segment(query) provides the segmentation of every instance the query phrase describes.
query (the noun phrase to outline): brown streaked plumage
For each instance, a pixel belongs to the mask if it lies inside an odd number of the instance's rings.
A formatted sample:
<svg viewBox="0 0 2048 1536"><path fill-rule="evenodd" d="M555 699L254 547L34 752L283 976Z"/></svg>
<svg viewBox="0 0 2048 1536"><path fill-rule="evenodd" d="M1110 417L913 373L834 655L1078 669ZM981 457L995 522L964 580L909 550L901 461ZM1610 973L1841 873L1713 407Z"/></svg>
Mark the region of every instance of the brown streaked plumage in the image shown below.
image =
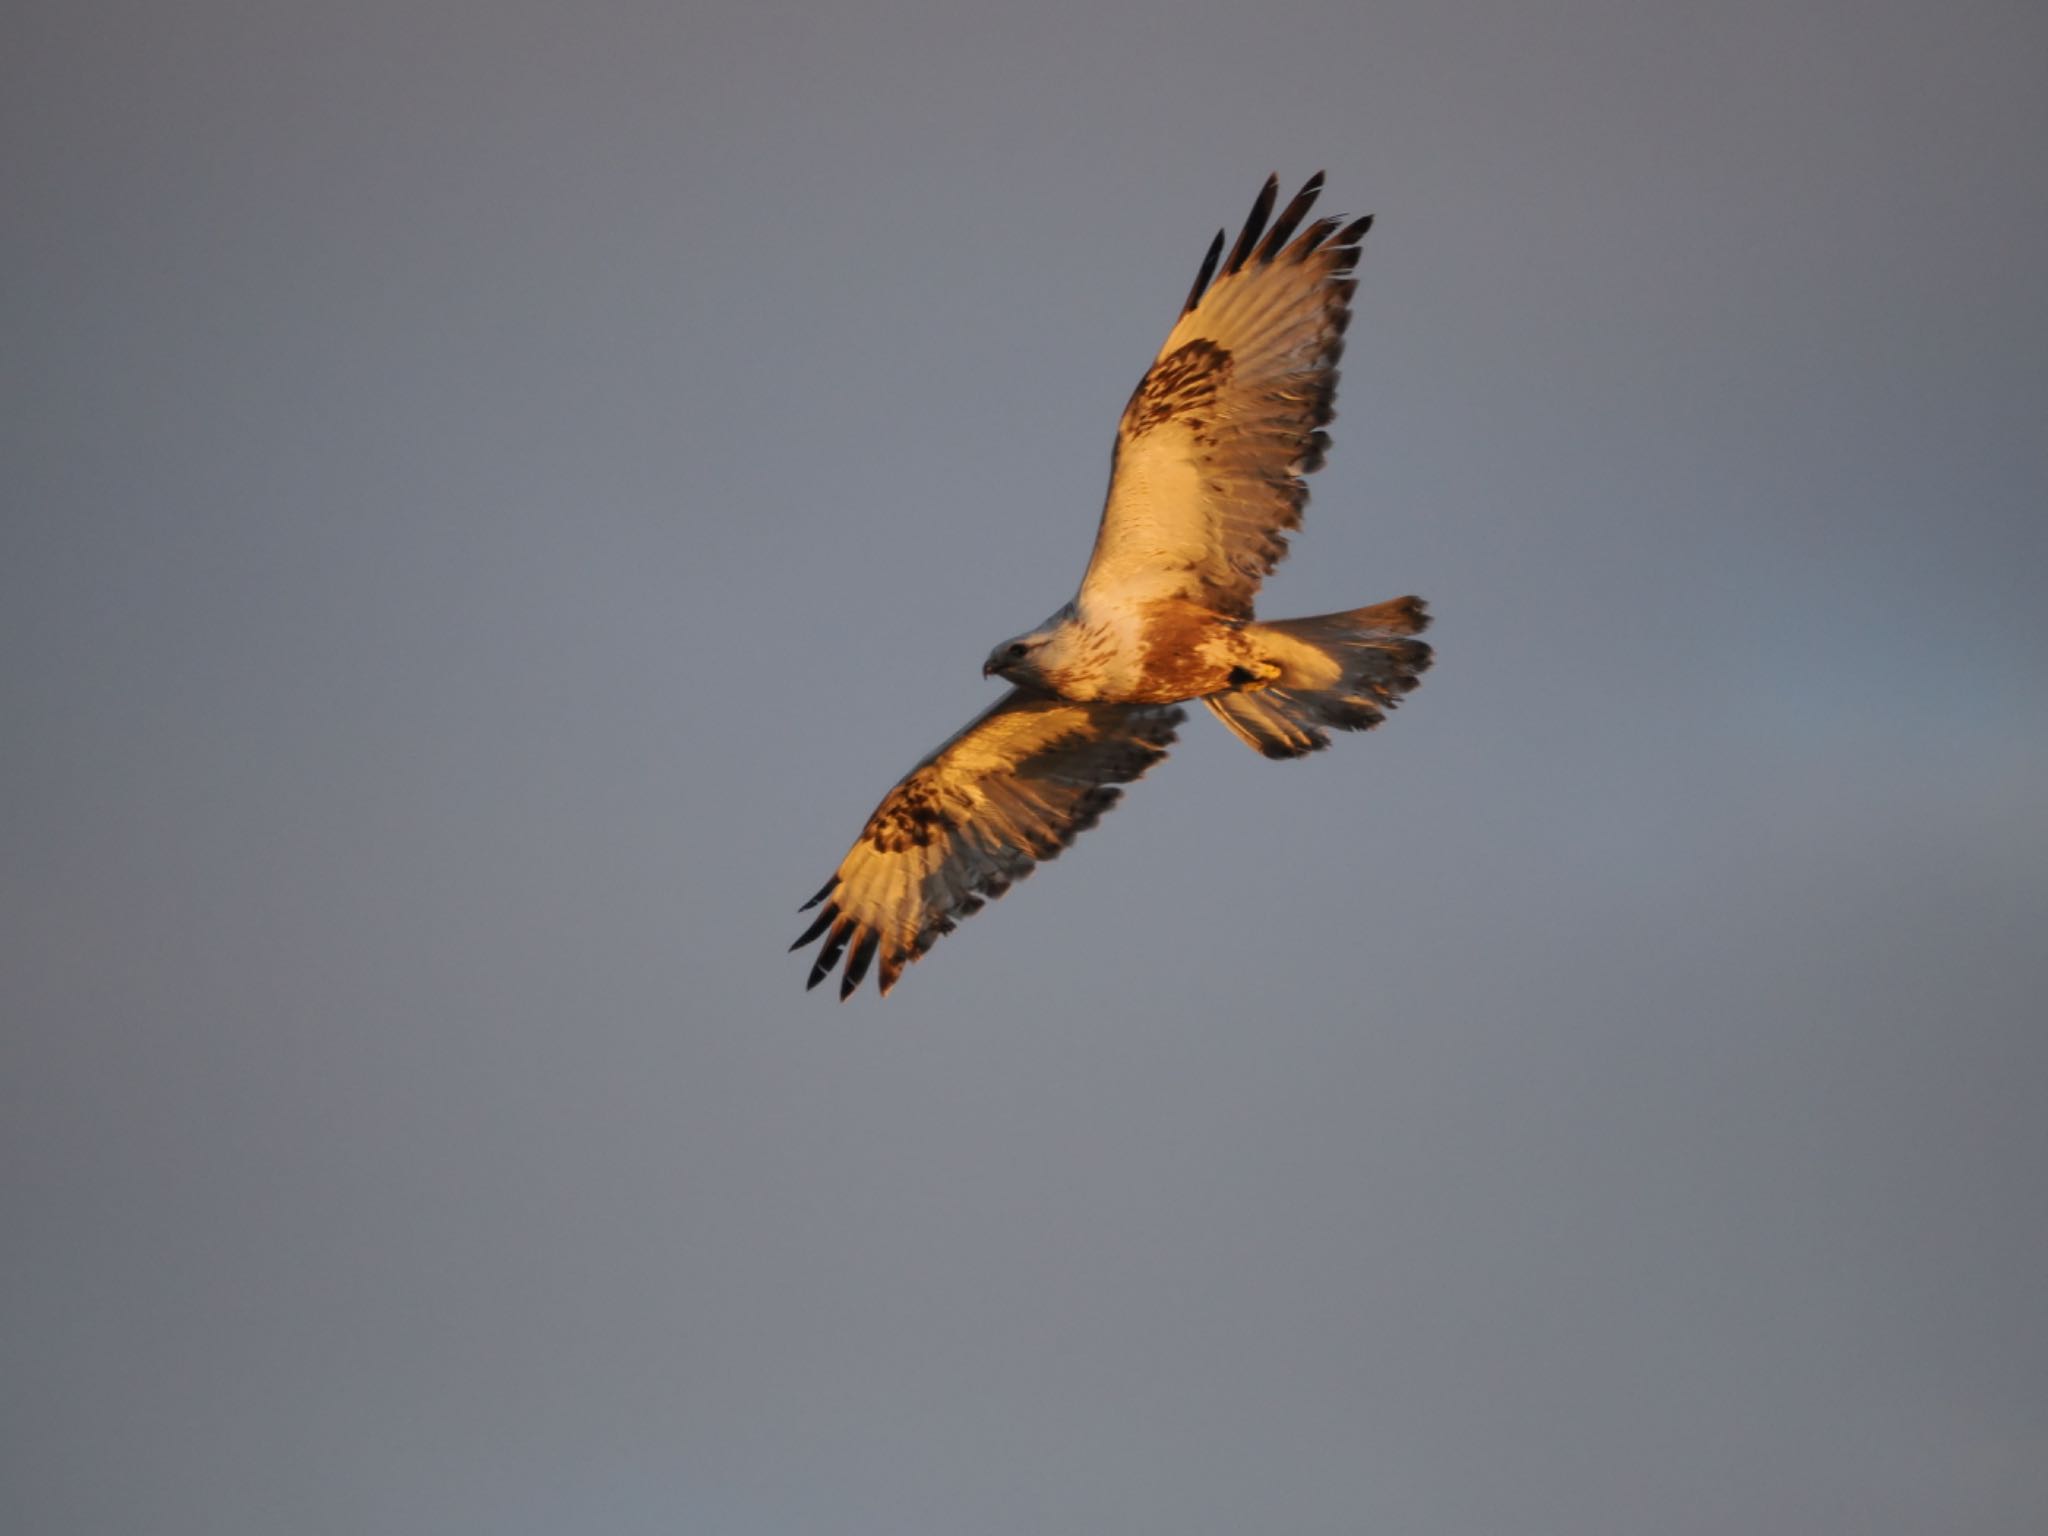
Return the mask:
<svg viewBox="0 0 2048 1536"><path fill-rule="evenodd" d="M1125 407L1095 546L1077 596L1037 629L998 646L982 669L1017 685L897 783L810 907L821 909L792 949L823 940L807 980L814 988L845 960L839 995L849 997L873 967L883 993L944 934L1093 825L1129 784L1164 756L1184 715L1178 703L1198 697L1238 737L1269 757L1295 757L1327 746L1330 730L1370 730L1416 684L1432 653L1417 636L1430 620L1416 597L1310 618L1260 623L1252 611L1257 587L1283 557L1308 497L1304 477L1323 465L1361 240L1371 219L1305 221L1324 183L1318 172L1274 219L1278 180L1269 177L1227 256L1221 230L1209 246L1173 331Z"/></svg>
<svg viewBox="0 0 2048 1536"><path fill-rule="evenodd" d="M886 995L903 968L957 923L1062 850L1121 797L1119 785L1133 781L1164 756L1185 713L1173 706L1072 702L1016 687L924 760L887 795L840 869L807 906L822 909L791 949L825 938L807 983L816 987L852 945L840 991L849 997L879 955L879 986Z"/></svg>
<svg viewBox="0 0 2048 1536"><path fill-rule="evenodd" d="M1229 382L1231 355L1212 341L1197 338L1156 363L1143 380L1127 406L1122 430L1125 440L1138 439L1175 418L1195 441L1207 444L1211 441L1203 435L1210 424L1201 418L1204 409L1213 409L1220 390Z"/></svg>

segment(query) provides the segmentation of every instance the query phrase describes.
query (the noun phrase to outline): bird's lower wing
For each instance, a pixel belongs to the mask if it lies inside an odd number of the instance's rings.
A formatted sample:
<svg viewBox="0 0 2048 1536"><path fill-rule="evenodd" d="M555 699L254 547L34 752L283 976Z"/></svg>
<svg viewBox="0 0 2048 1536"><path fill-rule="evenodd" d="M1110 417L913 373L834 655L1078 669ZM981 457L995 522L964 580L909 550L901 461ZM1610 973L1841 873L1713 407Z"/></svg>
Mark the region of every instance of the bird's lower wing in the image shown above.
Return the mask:
<svg viewBox="0 0 2048 1536"><path fill-rule="evenodd" d="M807 906L821 909L791 949L824 939L807 981L814 988L846 957L839 995L849 997L878 960L880 992L887 994L903 970L966 917L1058 853L1114 804L1124 784L1135 780L1164 756L1184 715L1177 706L1069 702L1015 688L917 766L883 799L834 875Z"/></svg>

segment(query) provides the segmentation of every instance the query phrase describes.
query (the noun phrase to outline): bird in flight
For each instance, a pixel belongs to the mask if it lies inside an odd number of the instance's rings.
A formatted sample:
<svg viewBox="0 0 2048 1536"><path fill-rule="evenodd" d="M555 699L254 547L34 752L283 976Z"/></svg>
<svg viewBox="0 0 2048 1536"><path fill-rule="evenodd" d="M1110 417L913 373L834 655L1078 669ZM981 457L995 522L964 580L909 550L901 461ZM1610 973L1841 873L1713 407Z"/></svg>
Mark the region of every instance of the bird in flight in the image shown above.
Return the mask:
<svg viewBox="0 0 2048 1536"><path fill-rule="evenodd" d="M835 873L803 910L820 909L791 950L823 940L806 983L816 988L845 958L839 996L849 998L875 964L885 996L908 963L1099 820L1131 783L1166 755L1188 700L1199 699L1237 737L1270 758L1292 758L1326 747L1330 731L1374 728L1431 663L1424 602L1411 596L1339 613L1261 623L1252 600L1299 525L1308 493L1303 478L1323 465L1360 244L1372 219L1305 221L1324 184L1319 171L1273 220L1278 178L1268 178L1227 255L1221 230L1209 247L1175 326L1123 411L1095 546L1077 594L1037 627L995 646L982 670L1013 685L1001 698L915 766L882 800Z"/></svg>

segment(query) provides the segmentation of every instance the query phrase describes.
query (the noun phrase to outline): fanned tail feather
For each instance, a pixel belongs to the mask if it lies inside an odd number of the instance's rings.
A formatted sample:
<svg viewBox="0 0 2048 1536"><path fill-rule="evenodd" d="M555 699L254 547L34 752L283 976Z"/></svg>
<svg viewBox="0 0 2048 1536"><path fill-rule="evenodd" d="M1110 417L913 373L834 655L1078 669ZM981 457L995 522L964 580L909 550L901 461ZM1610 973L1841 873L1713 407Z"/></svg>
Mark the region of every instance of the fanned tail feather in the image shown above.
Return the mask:
<svg viewBox="0 0 2048 1536"><path fill-rule="evenodd" d="M1270 679L1240 689L1204 696L1203 703L1242 740L1271 759L1298 757L1329 745L1329 730L1366 730L1378 725L1432 663L1431 647L1414 637L1431 622L1422 600L1413 596L1345 612L1246 626L1271 670Z"/></svg>

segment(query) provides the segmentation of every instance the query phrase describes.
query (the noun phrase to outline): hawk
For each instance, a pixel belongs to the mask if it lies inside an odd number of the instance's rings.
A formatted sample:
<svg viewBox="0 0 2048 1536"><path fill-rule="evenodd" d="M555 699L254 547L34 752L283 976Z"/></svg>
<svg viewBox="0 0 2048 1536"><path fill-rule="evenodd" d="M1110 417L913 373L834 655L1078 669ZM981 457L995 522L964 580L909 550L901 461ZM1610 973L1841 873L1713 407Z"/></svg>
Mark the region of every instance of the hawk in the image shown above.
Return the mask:
<svg viewBox="0 0 2048 1536"><path fill-rule="evenodd" d="M1374 728L1431 663L1424 603L1413 596L1343 612L1266 623L1254 619L1253 597L1299 525L1308 494L1303 478L1323 465L1360 244L1372 219L1305 221L1325 182L1319 171L1273 220L1278 178L1267 179L1227 256L1221 230L1209 247L1174 327L1123 411L1095 546L1077 594L1041 625L994 647L982 670L1013 685L1006 694L911 770L881 802L837 870L803 910L820 909L791 950L824 940L807 979L814 988L845 960L839 996L849 998L876 964L885 996L908 963L1099 820L1123 791L1168 753L1186 701L1198 699L1236 736L1270 758L1294 758L1326 747L1330 731Z"/></svg>

